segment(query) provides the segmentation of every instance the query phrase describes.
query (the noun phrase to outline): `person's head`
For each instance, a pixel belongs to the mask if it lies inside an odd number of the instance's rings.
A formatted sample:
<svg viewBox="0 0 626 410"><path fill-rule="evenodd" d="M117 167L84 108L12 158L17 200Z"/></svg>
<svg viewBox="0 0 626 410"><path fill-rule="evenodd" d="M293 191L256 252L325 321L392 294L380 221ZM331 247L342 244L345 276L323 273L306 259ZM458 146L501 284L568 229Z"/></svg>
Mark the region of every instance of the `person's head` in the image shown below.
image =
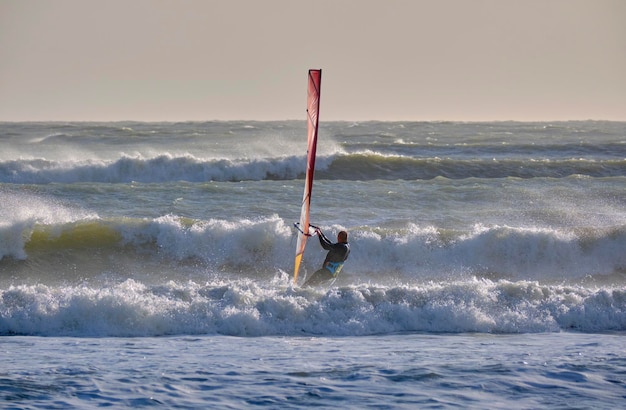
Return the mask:
<svg viewBox="0 0 626 410"><path fill-rule="evenodd" d="M340 231L337 236L338 242L348 242L348 233L345 231Z"/></svg>

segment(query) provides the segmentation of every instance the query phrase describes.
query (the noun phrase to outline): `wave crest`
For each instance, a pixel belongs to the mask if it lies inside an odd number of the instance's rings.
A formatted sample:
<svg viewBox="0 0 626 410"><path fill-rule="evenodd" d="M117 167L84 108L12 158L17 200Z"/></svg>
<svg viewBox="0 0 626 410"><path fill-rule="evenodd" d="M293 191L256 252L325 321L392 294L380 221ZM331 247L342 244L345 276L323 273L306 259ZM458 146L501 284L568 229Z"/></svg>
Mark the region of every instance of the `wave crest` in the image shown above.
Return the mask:
<svg viewBox="0 0 626 410"><path fill-rule="evenodd" d="M0 269L9 262L1 258L24 260L40 265L41 273L51 277L65 271L99 272L119 269L117 262L124 260L125 269L139 272L169 270L172 275L188 275L179 269L184 265L197 265L196 275L218 272L254 278L269 278L278 270L290 270L292 266L295 233L291 225L277 215L262 218L231 220L221 219L197 220L170 215L152 219L126 218L88 219L60 223L26 225L20 222L0 228ZM410 283L473 276L495 279L520 280L540 280L550 282L574 281L626 272L626 255L622 251L626 243L626 227L576 229L568 231L545 228L476 225L471 231L458 231L410 224L403 228L351 229L351 243L353 251L341 279L353 283ZM324 255L318 244L313 242L304 255L303 272L316 270ZM327 230L338 228L321 226Z"/></svg>
<svg viewBox="0 0 626 410"><path fill-rule="evenodd" d="M259 158L219 159L201 159L189 154L181 156L163 154L152 158L125 155L113 161L91 159L83 161L57 161L42 159L25 159L0 162L0 182L22 184L70 183L85 182L110 183L127 183L131 182L156 183L179 181L197 182L212 181L229 181L290 180L304 177L305 159L301 156L290 156ZM626 176L626 160L609 160L599 161L580 159L546 160L512 159L490 159L418 158L409 156L384 154L367 151L354 153L336 153L325 156L318 156L316 178L322 179L373 180L423 180L441 177L452 179L477 178L530 178L541 177L560 178L576 175L595 177Z"/></svg>
<svg viewBox="0 0 626 410"><path fill-rule="evenodd" d="M573 330L589 332L626 331L626 292L622 289L606 288L593 291L576 287L556 286L543 286L536 283L480 280L412 286L352 286L320 291L242 281L200 284L192 282L148 285L130 279L107 287L23 285L0 291L0 335L89 336L107 336L120 337L192 334L220 334L237 336L300 335L355 336L404 332L493 333L529 333Z"/></svg>

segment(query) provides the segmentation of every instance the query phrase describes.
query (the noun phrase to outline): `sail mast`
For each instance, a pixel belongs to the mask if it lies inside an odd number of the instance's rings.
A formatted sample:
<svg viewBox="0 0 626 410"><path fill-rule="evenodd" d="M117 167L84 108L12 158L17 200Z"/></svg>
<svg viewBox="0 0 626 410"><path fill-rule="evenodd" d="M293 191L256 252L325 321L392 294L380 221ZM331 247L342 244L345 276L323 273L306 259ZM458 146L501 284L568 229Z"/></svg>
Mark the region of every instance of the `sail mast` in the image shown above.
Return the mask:
<svg viewBox="0 0 626 410"><path fill-rule="evenodd" d="M297 279L300 265L306 244L307 239L310 235L309 230L310 229L309 222L311 198L313 184L316 156L320 101L321 81L321 69L311 69L308 73L307 112L307 164L304 191L302 201L297 244L294 269L294 283L297 283Z"/></svg>

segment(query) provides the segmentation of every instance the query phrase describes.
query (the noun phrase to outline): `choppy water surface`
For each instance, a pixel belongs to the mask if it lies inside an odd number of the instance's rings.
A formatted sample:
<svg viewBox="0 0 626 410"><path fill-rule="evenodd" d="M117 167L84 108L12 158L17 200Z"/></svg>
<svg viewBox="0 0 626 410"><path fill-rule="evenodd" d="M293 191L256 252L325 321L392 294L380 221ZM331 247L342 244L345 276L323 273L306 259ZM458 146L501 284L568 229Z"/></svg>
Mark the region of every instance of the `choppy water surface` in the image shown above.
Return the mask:
<svg viewBox="0 0 626 410"><path fill-rule="evenodd" d="M9 407L74 407L163 405L173 407L307 406L529 408L614 407L624 396L623 334L626 323L626 126L625 122L496 123L321 123L311 220L331 236L341 229L349 230L352 253L337 281L329 288L304 289L290 283L296 239L292 224L299 219L305 161L304 121L244 122L192 123L0 123L0 348L6 368L0 371L0 394ZM306 249L302 276L317 269L325 255L313 239Z"/></svg>

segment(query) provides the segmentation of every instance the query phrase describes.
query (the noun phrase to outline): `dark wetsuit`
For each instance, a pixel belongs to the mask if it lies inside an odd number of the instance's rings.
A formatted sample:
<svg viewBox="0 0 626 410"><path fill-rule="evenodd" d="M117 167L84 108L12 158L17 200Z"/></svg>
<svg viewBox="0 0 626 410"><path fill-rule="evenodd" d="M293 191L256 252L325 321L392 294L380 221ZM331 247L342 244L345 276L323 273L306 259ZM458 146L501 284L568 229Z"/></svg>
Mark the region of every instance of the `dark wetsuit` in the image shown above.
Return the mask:
<svg viewBox="0 0 626 410"><path fill-rule="evenodd" d="M310 278L303 284L306 286L317 285L334 278L339 274L344 262L348 258L350 251L349 243L345 242L332 243L320 230L318 234L321 246L325 249L329 251L326 256L322 268L312 274Z"/></svg>

